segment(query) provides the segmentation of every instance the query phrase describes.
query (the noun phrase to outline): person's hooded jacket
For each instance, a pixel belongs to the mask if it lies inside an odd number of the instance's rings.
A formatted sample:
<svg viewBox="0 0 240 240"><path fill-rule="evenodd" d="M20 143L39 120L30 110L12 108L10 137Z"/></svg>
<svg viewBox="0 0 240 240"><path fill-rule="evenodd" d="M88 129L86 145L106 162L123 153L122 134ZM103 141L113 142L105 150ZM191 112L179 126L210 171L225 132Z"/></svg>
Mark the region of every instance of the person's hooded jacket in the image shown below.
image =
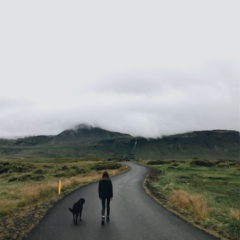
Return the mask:
<svg viewBox="0 0 240 240"><path fill-rule="evenodd" d="M113 196L113 189L111 180L108 178L102 178L99 182L98 192L99 194L99 198L112 198Z"/></svg>

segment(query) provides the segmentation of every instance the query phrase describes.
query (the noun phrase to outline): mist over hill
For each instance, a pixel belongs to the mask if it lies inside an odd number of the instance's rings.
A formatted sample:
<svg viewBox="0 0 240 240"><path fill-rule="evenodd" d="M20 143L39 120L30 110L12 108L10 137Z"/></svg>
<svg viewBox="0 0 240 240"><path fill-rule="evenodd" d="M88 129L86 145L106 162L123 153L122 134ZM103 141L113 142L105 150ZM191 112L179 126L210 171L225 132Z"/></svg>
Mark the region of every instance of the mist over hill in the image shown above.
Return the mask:
<svg viewBox="0 0 240 240"><path fill-rule="evenodd" d="M217 158L240 159L240 149L239 132L235 131L222 130L204 131L199 131L161 137L163 138L148 139L141 137L134 137L128 134L114 132L84 124L80 124L72 129L65 130L57 135L51 136L33 136L11 140L7 139L0 139L0 157L5 158L24 158L47 157L59 158L72 157L98 157L107 159L111 158L124 159L141 159L186 158Z"/></svg>

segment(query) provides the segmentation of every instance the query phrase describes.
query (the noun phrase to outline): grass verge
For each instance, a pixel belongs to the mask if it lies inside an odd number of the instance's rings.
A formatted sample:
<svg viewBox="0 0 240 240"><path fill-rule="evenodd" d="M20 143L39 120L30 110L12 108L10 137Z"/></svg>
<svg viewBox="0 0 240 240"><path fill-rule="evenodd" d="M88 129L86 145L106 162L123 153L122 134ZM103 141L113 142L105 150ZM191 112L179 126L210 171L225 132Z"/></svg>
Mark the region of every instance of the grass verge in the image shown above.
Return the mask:
<svg viewBox="0 0 240 240"><path fill-rule="evenodd" d="M231 239L233 240L240 239L240 210L239 206L240 192L240 161L222 160L191 159L182 161L171 160L151 161L144 161L143 164L146 164L151 170L149 175L145 182L146 187L153 197L166 207L170 209L188 221L209 232L223 239Z"/></svg>
<svg viewBox="0 0 240 240"><path fill-rule="evenodd" d="M126 170L126 167L114 161L109 162L98 159L84 158L82 159L39 159L17 160L0 160L0 239L8 240L9 239L14 239L21 240L31 229L37 225L39 221L50 207L65 195L74 190L89 183L96 181L100 179L104 170L107 170L111 177ZM62 183L62 190L61 195L58 195L58 182L60 179Z"/></svg>

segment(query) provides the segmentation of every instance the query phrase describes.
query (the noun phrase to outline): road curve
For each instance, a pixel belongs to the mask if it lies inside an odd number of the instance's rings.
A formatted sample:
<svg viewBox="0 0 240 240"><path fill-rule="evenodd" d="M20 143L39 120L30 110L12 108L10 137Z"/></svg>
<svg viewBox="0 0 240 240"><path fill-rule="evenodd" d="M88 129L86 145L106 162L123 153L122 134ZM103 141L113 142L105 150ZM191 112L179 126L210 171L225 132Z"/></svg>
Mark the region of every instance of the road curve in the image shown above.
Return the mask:
<svg viewBox="0 0 240 240"><path fill-rule="evenodd" d="M24 240L76 240L78 239L91 240L95 239L100 240L126 240L130 239L147 240L214 240L215 238L196 228L168 211L153 200L145 191L141 185L148 172L148 168L132 163L126 163L132 170L111 178L113 185L114 196L111 202L111 211L110 215L111 221L103 226L101 224L101 204L98 195L98 183L93 183L77 190L65 197L50 209L36 228L32 230ZM86 201L84 207L82 217L82 222L77 226L73 224L72 216L68 209L73 203L77 201L80 197L84 197Z"/></svg>

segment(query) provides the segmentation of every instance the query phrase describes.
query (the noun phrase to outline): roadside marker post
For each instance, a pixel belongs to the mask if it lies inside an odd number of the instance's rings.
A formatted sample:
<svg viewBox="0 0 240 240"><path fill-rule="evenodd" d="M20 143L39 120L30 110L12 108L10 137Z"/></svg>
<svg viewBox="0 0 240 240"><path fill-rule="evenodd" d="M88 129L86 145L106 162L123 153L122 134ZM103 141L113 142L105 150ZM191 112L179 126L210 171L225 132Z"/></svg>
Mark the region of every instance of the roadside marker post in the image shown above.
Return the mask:
<svg viewBox="0 0 240 240"><path fill-rule="evenodd" d="M61 180L59 180L58 185L58 195L62 194L61 193Z"/></svg>

